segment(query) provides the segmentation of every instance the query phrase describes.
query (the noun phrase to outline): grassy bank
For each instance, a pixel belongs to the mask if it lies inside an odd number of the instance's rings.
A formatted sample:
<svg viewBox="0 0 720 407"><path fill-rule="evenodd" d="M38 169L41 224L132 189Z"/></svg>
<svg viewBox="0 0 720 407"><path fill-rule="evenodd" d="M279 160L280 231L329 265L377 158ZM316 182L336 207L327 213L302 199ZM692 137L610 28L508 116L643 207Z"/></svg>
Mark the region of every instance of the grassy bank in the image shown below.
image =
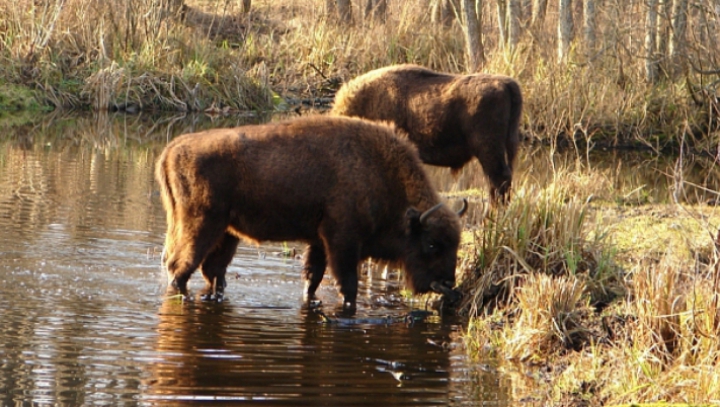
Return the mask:
<svg viewBox="0 0 720 407"><path fill-rule="evenodd" d="M497 368L512 379L514 397L544 405L596 406L660 401L707 406L720 400L720 256L717 237L720 224L720 210L696 194L695 184L679 176L664 178L669 187L664 196L642 197L642 185L621 182L613 170L601 170L579 164L551 170L547 179L538 180L528 168L522 171L512 203L502 211L488 213L465 260L470 264L460 287L467 293L460 310L472 316L466 338L469 352L481 361L498 360ZM554 160L549 156L546 161L549 168Z"/></svg>
<svg viewBox="0 0 720 407"><path fill-rule="evenodd" d="M0 79L0 95L10 86L29 89L35 103L50 107L129 111L150 110L230 112L236 110L289 108L327 102L341 82L375 68L406 61L457 74L466 72L461 24L456 21L446 26L432 21L427 0L389 3L387 23L361 19L359 4L355 5L355 24L345 25L326 15L324 0L288 2L254 1L252 12L243 14L239 1L188 0L183 10L170 9L152 1L101 2L94 0L60 0L44 2L22 0L0 4ZM526 21L518 46L511 52L498 41L494 4L486 4L483 24L486 62L483 71L514 76L521 82L525 96L524 133L528 138L552 143L569 138L591 145L633 144L656 150L679 143L685 137L700 149L713 150L718 138L717 105L711 104L718 74L713 74L720 51L714 37L703 34L709 29L691 25L684 61L692 60L705 74L686 66L686 73L654 84L645 83L642 24L644 2L604 4L597 12L598 42L591 50L578 38L568 61L557 62L555 4L551 4L544 23L530 28Z"/></svg>

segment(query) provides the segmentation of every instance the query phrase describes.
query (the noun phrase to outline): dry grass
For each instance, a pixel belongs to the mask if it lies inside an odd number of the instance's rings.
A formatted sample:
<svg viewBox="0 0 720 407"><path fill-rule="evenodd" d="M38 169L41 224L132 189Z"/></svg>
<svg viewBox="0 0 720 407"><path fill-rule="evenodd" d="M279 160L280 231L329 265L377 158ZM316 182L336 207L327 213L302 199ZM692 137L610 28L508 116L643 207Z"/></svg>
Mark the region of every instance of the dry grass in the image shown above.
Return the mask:
<svg viewBox="0 0 720 407"><path fill-rule="evenodd" d="M426 0L390 2L387 23L362 20L357 6L354 25L346 26L325 15L323 0L302 0L294 2L254 1L252 13L243 15L239 1L188 0L183 19L162 0L129 0L120 3L95 0L18 1L0 3L0 75L4 82L24 85L40 92L43 102L54 106L89 107L95 109L156 109L180 111L267 109L292 106L304 99L312 103L317 97L330 97L341 82L377 67L407 62L449 72L465 72L463 36L459 22L446 26L432 22ZM486 59L484 71L512 75L522 83L526 102L524 132L530 138L555 143L566 136L588 145L638 143L659 151L667 145L677 145L683 132L703 149L715 149L718 127L711 103L714 75L704 75L690 69L688 76L650 85L643 80L642 24L644 6L639 2L610 2L598 9L598 45L590 51L578 40L567 63L555 60L555 3L551 3L546 22L538 27L526 28L516 49L511 52L498 43L494 4L487 3L484 20ZM720 48L706 26L691 25L686 57L702 69L717 68ZM713 14L705 25L716 23Z"/></svg>
<svg viewBox="0 0 720 407"><path fill-rule="evenodd" d="M651 203L626 198L639 188L630 182L619 189L610 172L581 167L555 169L555 175L540 182L530 179L538 162L521 169L516 194L507 209L489 215L483 231L476 233L475 265L465 275L462 285L467 294L464 310L472 316L465 339L469 350L477 358L498 361L500 370L513 382L513 397L548 405L600 406L613 404L663 401L704 405L720 401L720 255L715 242L720 221L720 212L716 207L673 200L678 195L668 188L662 201ZM668 181L681 188L686 182L680 173Z"/></svg>

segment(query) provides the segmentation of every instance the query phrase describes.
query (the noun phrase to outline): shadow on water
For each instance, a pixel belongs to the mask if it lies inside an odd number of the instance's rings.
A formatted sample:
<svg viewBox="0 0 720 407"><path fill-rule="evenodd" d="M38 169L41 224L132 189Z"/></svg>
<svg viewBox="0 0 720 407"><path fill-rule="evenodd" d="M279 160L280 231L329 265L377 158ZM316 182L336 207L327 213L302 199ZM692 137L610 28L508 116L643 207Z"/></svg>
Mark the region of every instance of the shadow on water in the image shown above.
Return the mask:
<svg viewBox="0 0 720 407"><path fill-rule="evenodd" d="M303 308L298 245L241 246L230 268L226 302L218 304L163 298L165 280L159 269L159 258L166 221L153 180L153 163L169 138L185 132L266 120L258 117L218 119L72 115L42 119L0 134L0 345L0 405L202 405L212 400L213 404L280 405L477 405L484 402L509 406L509 388L496 372L480 369L468 360L461 345L462 322L435 317L410 325L404 322L370 323L386 315L398 317L425 304L408 304L401 294L402 283L397 273L363 266L357 324L326 324L318 314ZM318 290L326 313L332 314L340 300L329 276ZM191 280L190 290L203 284L197 276Z"/></svg>

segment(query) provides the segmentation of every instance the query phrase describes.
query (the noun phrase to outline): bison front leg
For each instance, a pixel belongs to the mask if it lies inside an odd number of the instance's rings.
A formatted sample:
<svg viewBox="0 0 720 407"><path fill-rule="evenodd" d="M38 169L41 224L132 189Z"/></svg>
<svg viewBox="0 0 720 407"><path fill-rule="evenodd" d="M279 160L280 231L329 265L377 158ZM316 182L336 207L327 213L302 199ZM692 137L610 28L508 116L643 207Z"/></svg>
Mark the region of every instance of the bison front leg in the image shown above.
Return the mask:
<svg viewBox="0 0 720 407"><path fill-rule="evenodd" d="M304 255L304 261L303 276L305 280L305 301L309 302L315 298L315 293L323 278L327 263L325 251L321 243L309 245Z"/></svg>
<svg viewBox="0 0 720 407"><path fill-rule="evenodd" d="M226 233L218 245L207 255L200 268L206 282L206 286L203 294L205 298L212 299L221 299L223 295L224 289L227 285L225 276L227 267L231 262L239 243L239 239L231 234Z"/></svg>
<svg viewBox="0 0 720 407"><path fill-rule="evenodd" d="M359 248L354 245L340 245L328 250L330 254L329 257L331 269L340 291L344 298L343 307L346 310L354 311L356 307L356 302L358 287L357 267L359 262Z"/></svg>

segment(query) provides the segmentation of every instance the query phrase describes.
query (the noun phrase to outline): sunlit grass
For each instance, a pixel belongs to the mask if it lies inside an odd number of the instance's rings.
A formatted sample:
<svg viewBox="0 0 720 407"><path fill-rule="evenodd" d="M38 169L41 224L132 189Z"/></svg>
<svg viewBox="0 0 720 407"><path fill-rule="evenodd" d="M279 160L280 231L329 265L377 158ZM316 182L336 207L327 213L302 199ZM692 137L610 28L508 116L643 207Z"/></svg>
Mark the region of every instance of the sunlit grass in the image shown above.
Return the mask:
<svg viewBox="0 0 720 407"><path fill-rule="evenodd" d="M663 203L634 203L628 207L626 197L638 188L634 184L615 189L618 184L604 171L578 167L556 169L555 175L540 183L527 181L533 173L521 170L512 202L502 210L490 213L475 238L474 266L468 270L461 285L467 296L463 308L471 317L465 339L468 350L474 358L498 360L500 370L513 381L517 398L529 397L544 404L597 405L661 401L707 405L720 399L720 303L720 272L715 241L720 221L716 207L662 198Z"/></svg>
<svg viewBox="0 0 720 407"><path fill-rule="evenodd" d="M83 0L37 2L21 0L0 4L0 32L4 33L0 47L0 74L7 82L37 90L36 103L57 107L85 107L95 109L133 109L182 111L266 109L294 107L273 97L273 93L291 101L329 96L342 82L372 69L398 63L416 63L444 72L465 73L463 34L457 21L447 26L432 22L425 0L391 3L387 23L361 19L358 11L353 25L343 25L325 15L323 0L301 0L290 3L255 0L251 14L242 14L239 2L213 2L188 0L183 19L150 1L102 2ZM621 35L610 30L602 35L604 51L588 59L578 45L569 64L555 60L553 13L548 14L548 23L525 33L513 53L499 44L493 5L488 3L485 12L485 64L482 71L513 76L522 84L525 103L522 133L530 139L555 143L568 137L585 146L637 143L658 151L669 145L677 147L682 132L688 133L688 140L706 149L714 149L718 126L709 115L709 106L699 106L690 96L689 83L701 83L695 76L650 85L643 79L644 59L635 54L633 38L642 38L641 25L634 24L635 14L620 15L618 24L636 28ZM702 57L713 58L717 50L706 47ZM704 130L708 137L697 137Z"/></svg>

